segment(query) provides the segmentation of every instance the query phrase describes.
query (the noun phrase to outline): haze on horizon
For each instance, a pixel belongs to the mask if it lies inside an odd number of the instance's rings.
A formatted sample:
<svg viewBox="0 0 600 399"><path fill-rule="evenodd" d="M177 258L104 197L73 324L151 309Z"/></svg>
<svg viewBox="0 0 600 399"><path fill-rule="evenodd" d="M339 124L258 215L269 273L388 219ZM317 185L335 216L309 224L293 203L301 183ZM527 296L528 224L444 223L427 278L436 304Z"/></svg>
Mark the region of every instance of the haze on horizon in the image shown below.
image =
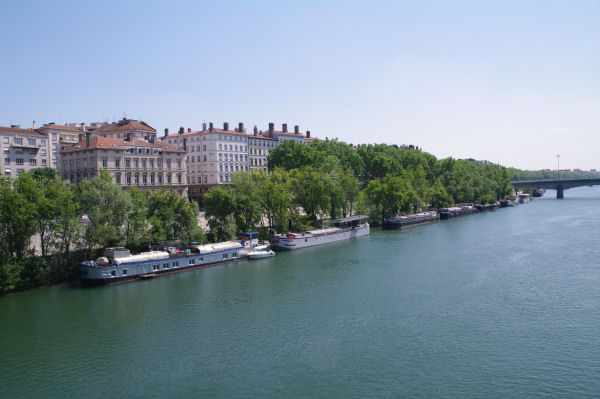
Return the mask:
<svg viewBox="0 0 600 399"><path fill-rule="evenodd" d="M559 153L561 169L600 169L600 2L593 0L572 1L451 1L328 1L324 2L228 1L140 1L84 3L73 1L4 1L0 4L2 48L5 57L0 69L4 94L0 100L0 125L42 123L113 121L124 117L145 120L157 129L200 128L203 122L255 125L264 130L270 122L296 124L320 138L337 138L348 143L414 144L438 157L475 158L524 169L555 169Z"/></svg>

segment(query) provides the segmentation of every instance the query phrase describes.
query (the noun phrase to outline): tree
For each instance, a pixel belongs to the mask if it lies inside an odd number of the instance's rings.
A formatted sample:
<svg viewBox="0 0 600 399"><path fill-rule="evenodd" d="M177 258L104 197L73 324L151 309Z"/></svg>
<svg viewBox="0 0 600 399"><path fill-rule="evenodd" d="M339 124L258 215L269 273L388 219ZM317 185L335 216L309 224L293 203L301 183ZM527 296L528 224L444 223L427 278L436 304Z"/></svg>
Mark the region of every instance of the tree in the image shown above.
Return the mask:
<svg viewBox="0 0 600 399"><path fill-rule="evenodd" d="M290 177L283 169L275 169L271 174L267 175L263 173L259 175L259 179L262 183L259 190L263 212L267 219L270 234L272 235L275 228L278 231L285 231L287 219L294 214L293 196L290 186Z"/></svg>
<svg viewBox="0 0 600 399"><path fill-rule="evenodd" d="M81 200L82 212L88 216L89 220L86 227L84 235L84 240L90 256L92 255L92 251L96 246L105 247L118 246L123 244L125 240L126 226L125 222L128 215L132 208L132 202L130 196L125 192L118 185L113 183L110 174L106 171L101 171L101 174L90 180L84 180L79 185Z"/></svg>
<svg viewBox="0 0 600 399"><path fill-rule="evenodd" d="M155 242L174 241L178 240L186 242L205 242L205 237L203 232L198 225L198 218L199 210L196 202L190 202L185 198L179 196L175 191L162 189L150 193L147 200L148 206L148 217L151 225L150 232L151 241Z"/></svg>
<svg viewBox="0 0 600 399"><path fill-rule="evenodd" d="M233 187L235 198L235 209L234 214L237 227L242 231L248 231L254 229L256 225L260 222L262 215L260 196L259 177L260 173L256 170L249 173L243 171L238 173L233 176Z"/></svg>
<svg viewBox="0 0 600 399"><path fill-rule="evenodd" d="M371 203L376 206L381 206L381 220L383 225L386 214L394 214L400 211L409 212L415 200L416 195L410 186L407 180L400 176L388 175L381 179L376 179L371 181L365 190L367 197Z"/></svg>
<svg viewBox="0 0 600 399"><path fill-rule="evenodd" d="M221 241L225 239L233 238L231 232L235 232L235 223L233 219L233 214L236 208L235 195L231 187L222 185L217 185L204 195L205 215L208 219L209 225L214 235L216 234L218 240Z"/></svg>

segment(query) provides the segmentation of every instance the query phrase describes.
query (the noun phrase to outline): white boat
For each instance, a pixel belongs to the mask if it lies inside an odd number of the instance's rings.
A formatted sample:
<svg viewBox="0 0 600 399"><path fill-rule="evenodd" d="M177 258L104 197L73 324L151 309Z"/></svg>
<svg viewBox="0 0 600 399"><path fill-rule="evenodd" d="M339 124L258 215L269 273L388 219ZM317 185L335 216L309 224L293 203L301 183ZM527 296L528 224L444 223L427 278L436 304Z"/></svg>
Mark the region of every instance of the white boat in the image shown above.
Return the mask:
<svg viewBox="0 0 600 399"><path fill-rule="evenodd" d="M276 234L271 240L271 246L276 249L287 250L292 250L297 249L355 238L370 234L370 227L367 221L368 216L364 215L358 215L346 218L338 219L333 222L334 227L323 229L294 233Z"/></svg>
<svg viewBox="0 0 600 399"><path fill-rule="evenodd" d="M253 251L248 253L249 260L250 259L260 259L275 256L275 252L271 250L266 251L262 250L258 251Z"/></svg>

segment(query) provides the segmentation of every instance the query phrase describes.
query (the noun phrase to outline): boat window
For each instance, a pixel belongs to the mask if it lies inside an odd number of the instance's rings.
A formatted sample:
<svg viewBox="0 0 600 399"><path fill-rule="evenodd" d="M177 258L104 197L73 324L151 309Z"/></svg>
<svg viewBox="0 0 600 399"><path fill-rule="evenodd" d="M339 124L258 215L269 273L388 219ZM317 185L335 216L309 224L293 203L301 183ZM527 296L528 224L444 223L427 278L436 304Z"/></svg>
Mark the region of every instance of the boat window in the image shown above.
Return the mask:
<svg viewBox="0 0 600 399"><path fill-rule="evenodd" d="M123 275L127 275L127 269L123 269L122 272Z"/></svg>
<svg viewBox="0 0 600 399"><path fill-rule="evenodd" d="M232 255L232 257L237 257L237 252L234 252Z"/></svg>
<svg viewBox="0 0 600 399"><path fill-rule="evenodd" d="M175 266L178 267L179 266L179 262L175 262Z"/></svg>
<svg viewBox="0 0 600 399"><path fill-rule="evenodd" d="M227 259L228 258L228 254L223 254L223 259Z"/></svg>
<svg viewBox="0 0 600 399"><path fill-rule="evenodd" d="M168 267L169 269L169 264L167 263L165 264L164 264L163 268L167 269Z"/></svg>
<svg viewBox="0 0 600 399"><path fill-rule="evenodd" d="M202 263L204 259L203 258L202 256L201 258L199 258Z"/></svg>
<svg viewBox="0 0 600 399"><path fill-rule="evenodd" d="M306 242L309 240L305 239L305 243Z"/></svg>
<svg viewBox="0 0 600 399"><path fill-rule="evenodd" d="M114 270L111 271L111 276L116 276L116 271Z"/></svg>
<svg viewBox="0 0 600 399"><path fill-rule="evenodd" d="M189 262L189 264L195 264L195 259L190 259Z"/></svg>

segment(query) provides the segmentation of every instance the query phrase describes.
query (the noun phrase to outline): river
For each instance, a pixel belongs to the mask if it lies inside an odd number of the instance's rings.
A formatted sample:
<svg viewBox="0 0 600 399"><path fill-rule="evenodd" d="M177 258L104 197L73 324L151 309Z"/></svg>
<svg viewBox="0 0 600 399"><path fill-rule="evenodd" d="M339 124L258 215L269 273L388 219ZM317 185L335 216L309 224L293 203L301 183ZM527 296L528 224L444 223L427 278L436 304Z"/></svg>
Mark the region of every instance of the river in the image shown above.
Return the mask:
<svg viewBox="0 0 600 399"><path fill-rule="evenodd" d="M0 297L0 398L363 398L370 397L393 398L591 398L600 396L600 187L568 189L564 200L556 200L552 191L528 204L399 231L384 231L373 227L370 237L279 254L275 258L239 262L121 285L83 289L77 284L68 284Z"/></svg>

